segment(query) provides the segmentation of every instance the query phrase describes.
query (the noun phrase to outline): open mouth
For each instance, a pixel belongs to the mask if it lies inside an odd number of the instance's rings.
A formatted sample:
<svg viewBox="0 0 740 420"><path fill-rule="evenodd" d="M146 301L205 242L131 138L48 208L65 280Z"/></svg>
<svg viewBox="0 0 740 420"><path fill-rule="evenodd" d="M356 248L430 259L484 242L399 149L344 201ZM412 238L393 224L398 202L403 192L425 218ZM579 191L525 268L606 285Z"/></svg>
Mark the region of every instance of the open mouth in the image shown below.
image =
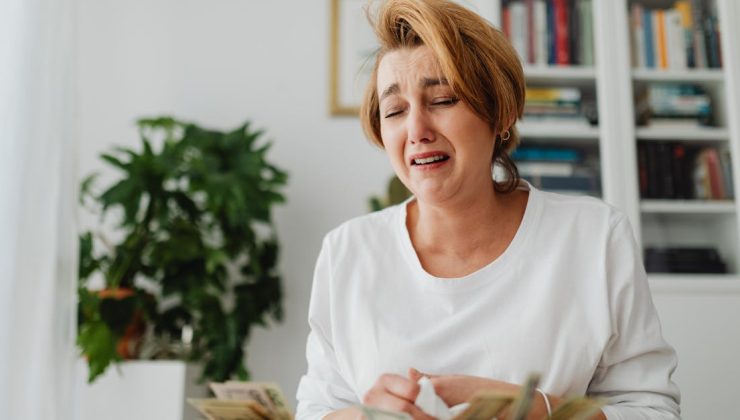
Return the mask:
<svg viewBox="0 0 740 420"><path fill-rule="evenodd" d="M449 156L441 154L436 155L420 158L412 159L411 165L420 166L427 165L444 161L449 160Z"/></svg>

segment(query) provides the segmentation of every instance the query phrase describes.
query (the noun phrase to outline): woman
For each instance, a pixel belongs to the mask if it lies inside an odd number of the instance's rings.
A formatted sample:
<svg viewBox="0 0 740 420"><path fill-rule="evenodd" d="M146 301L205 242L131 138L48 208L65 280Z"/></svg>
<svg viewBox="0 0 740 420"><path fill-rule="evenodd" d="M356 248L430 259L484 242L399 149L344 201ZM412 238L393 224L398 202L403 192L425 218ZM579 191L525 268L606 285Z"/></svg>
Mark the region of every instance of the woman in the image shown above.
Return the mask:
<svg viewBox="0 0 740 420"><path fill-rule="evenodd" d="M450 406L466 401L479 389L517 390L531 371L542 375L531 418L541 418L560 404L563 396L585 394L607 398L609 402L595 418L679 418L679 391L670 378L677 364L675 352L663 339L631 227L622 213L595 199L562 196L539 191L520 179L508 153L519 141L514 124L524 108L524 82L522 69L515 52L502 35L473 13L447 0L390 0L381 5L374 26L381 46L360 115L367 135L386 151L397 175L415 196L401 205L349 221L326 235L316 267L309 316L311 330L307 345L308 371L298 387L298 418L356 418L358 403L406 413L417 419L431 418L414 404L422 371L431 376L436 393ZM492 162L504 169L501 181L492 179Z"/></svg>

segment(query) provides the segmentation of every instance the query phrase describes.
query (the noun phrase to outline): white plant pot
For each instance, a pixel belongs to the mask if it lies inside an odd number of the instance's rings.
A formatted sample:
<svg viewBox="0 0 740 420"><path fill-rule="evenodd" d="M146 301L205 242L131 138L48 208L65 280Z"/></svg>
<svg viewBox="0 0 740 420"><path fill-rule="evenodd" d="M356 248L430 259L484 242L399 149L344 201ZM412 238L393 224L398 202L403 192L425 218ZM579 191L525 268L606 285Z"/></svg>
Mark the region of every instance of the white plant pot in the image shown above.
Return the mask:
<svg viewBox="0 0 740 420"><path fill-rule="evenodd" d="M196 384L201 371L200 366L179 361L128 361L112 365L92 384L87 384L88 366L84 360L80 360L77 365L76 394L76 418L80 420L194 420L202 418L194 409L187 404L186 398L206 398L208 386Z"/></svg>

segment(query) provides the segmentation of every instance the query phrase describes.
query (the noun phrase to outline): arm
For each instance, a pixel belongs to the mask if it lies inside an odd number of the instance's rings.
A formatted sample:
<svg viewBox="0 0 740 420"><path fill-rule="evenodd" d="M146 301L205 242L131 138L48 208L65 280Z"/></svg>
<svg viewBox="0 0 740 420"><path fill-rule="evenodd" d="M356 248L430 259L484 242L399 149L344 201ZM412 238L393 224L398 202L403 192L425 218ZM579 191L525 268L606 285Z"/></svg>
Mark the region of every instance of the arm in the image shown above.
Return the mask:
<svg viewBox="0 0 740 420"><path fill-rule="evenodd" d="M680 396L678 388L670 379L677 364L676 352L663 339L659 320L653 304L645 272L629 223L622 215L612 229L609 240L606 265L612 328L613 334L603 354L587 392L591 395L608 399L608 405L602 409L608 419L680 419Z"/></svg>
<svg viewBox="0 0 740 420"><path fill-rule="evenodd" d="M354 392L344 378L335 356L331 324L331 253L329 242L325 240L318 258L314 274L314 279L308 317L310 329L306 347L306 354L308 365L308 372L301 378L297 392L298 406L296 412L296 419L320 419L334 410L350 407L359 403ZM356 417L337 417L339 418L358 418Z"/></svg>

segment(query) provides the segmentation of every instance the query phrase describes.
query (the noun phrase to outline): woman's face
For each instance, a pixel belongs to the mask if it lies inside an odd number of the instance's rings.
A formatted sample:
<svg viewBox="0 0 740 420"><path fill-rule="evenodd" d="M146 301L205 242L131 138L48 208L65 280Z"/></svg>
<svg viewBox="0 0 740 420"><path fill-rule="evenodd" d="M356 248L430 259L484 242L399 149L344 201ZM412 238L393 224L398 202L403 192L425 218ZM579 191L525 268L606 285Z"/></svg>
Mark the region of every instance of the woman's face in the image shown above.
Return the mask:
<svg viewBox="0 0 740 420"><path fill-rule="evenodd" d="M473 112L469 105L458 98L442 76L437 60L428 46L421 46L411 49L396 50L386 54L381 60L377 74L381 135L385 149L397 175L408 188L422 201L440 203L453 199L476 197L486 187L492 190L491 161L494 143L494 134L487 123Z"/></svg>

